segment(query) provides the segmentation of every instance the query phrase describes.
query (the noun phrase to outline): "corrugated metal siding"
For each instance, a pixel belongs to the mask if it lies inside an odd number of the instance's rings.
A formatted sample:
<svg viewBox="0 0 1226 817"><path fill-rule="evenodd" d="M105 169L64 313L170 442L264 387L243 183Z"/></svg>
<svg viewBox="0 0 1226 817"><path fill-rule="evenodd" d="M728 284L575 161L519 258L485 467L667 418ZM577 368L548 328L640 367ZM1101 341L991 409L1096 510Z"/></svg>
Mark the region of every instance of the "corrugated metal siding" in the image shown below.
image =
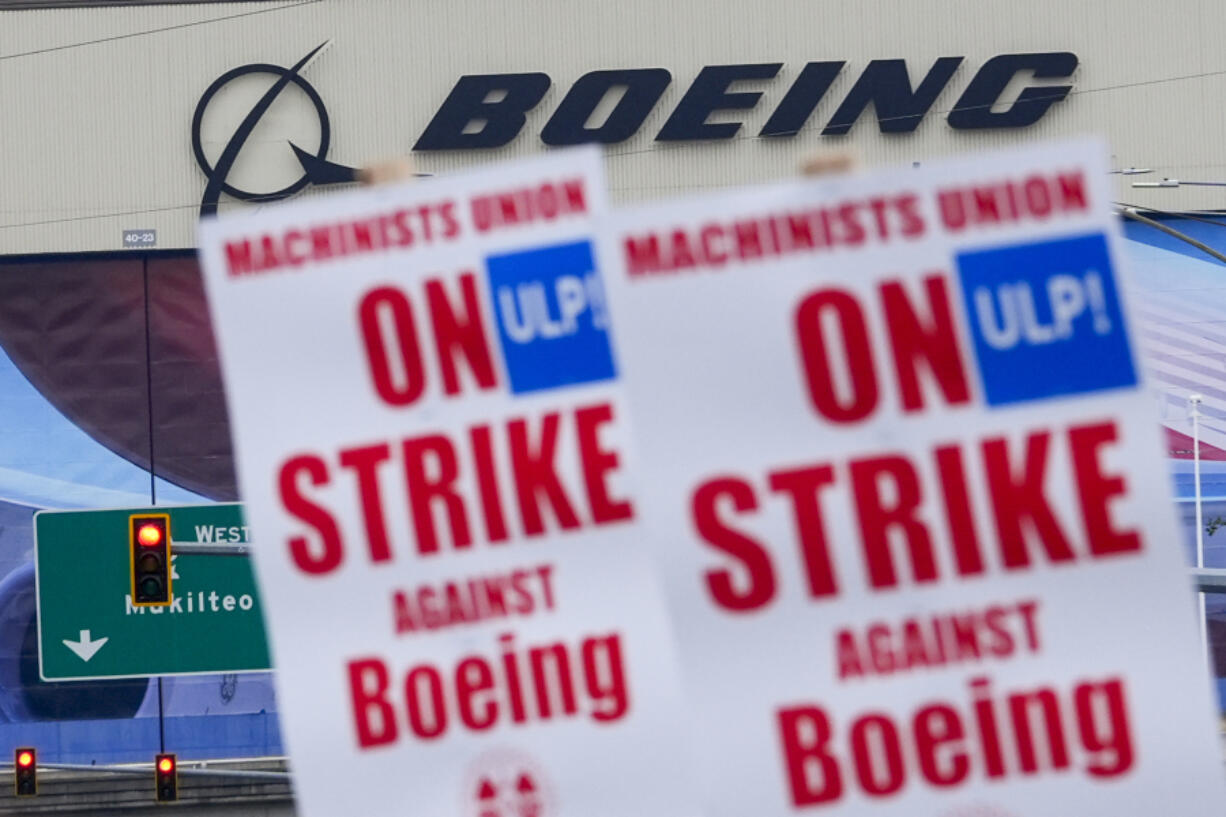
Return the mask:
<svg viewBox="0 0 1226 817"><path fill-rule="evenodd" d="M326 102L334 130L329 159L350 164L408 152L461 74L544 70L555 82L515 143L498 151L416 155L423 170L441 173L484 161L542 150L539 131L573 81L590 70L624 67L667 67L674 81L636 136L607 150L612 189L624 201L787 176L804 153L819 145L852 145L872 164L916 162L963 150L997 147L1037 138L1096 132L1109 136L1118 166L1150 166L1155 178L1226 179L1226 151L1222 146L1226 96L1226 4L1213 0L1030 0L1024 3L989 0L623 0L617 3L545 0L327 0L293 7L250 3L0 12L0 253L118 249L123 228L156 228L160 247L191 247L204 178L191 156L191 115L202 91L226 70L254 61L289 66L325 39L334 43L304 74ZM943 119L982 62L1000 53L1061 50L1079 54L1074 94L1036 125L1022 130L956 132ZM820 137L819 132L869 59L905 57L915 83L941 55L967 57L916 133L881 135L869 113L843 138ZM663 144L653 138L702 65L743 62L784 62L756 109L744 115L740 137L726 142ZM846 59L848 63L799 136L789 140L755 137L806 61ZM1226 189L1133 190L1122 178L1120 199L1166 209L1226 207ZM297 122L271 122L256 133L252 156L278 155ZM16 54L227 16L216 22L24 56Z"/></svg>

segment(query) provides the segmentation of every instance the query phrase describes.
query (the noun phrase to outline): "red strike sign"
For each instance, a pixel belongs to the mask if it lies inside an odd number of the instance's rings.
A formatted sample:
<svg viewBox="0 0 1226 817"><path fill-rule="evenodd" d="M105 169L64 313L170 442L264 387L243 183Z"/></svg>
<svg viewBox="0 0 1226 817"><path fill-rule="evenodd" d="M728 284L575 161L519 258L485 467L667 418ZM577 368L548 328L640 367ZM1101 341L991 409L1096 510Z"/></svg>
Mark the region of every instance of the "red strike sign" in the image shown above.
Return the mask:
<svg viewBox="0 0 1226 817"><path fill-rule="evenodd" d="M1101 157L1093 145L1072 144L892 174L803 182L620 212L603 249L615 325L645 477L640 517L653 534L678 632L705 805L713 815L872 814L1031 814L1140 815L1170 810L1209 815L1223 808L1219 752L1159 447L1157 422L1136 371Z"/></svg>
<svg viewBox="0 0 1226 817"><path fill-rule="evenodd" d="M201 244L222 353L244 499L263 547L255 557L277 662L282 707L305 814L400 814L408 791L417 815L486 817L505 800L549 817L558 803L583 814L695 814L692 792L670 768L678 750L680 701L666 617L639 523L639 500L629 475L628 432L593 247L594 219L604 208L597 153L581 151L416 186L364 191L204 225ZM339 767L359 788L335 786Z"/></svg>

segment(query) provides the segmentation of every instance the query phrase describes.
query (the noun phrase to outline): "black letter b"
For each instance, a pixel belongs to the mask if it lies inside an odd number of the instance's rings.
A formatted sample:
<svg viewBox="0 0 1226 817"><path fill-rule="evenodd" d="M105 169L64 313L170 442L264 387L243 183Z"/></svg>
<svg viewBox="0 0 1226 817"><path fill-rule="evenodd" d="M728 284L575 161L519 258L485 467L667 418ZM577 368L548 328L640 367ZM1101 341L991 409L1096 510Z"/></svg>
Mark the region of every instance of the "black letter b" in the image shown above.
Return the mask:
<svg viewBox="0 0 1226 817"><path fill-rule="evenodd" d="M516 137L525 124L527 112L539 103L551 84L550 77L542 72L511 74L466 75L462 76L414 146L416 151L496 148L507 144ZM466 128L477 123L482 124L478 131L465 133ZM490 95L499 92L504 93L500 99L489 101Z"/></svg>

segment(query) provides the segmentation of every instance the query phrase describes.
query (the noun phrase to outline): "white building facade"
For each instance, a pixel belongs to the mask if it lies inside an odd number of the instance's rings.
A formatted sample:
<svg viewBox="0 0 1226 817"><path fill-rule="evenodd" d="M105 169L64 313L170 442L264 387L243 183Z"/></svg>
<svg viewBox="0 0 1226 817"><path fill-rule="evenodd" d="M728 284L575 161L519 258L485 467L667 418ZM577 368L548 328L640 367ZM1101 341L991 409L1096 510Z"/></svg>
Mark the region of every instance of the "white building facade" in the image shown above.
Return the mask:
<svg viewBox="0 0 1226 817"><path fill-rule="evenodd" d="M698 0L546 3L539 0L288 0L0 11L0 255L192 247L200 207L314 194L349 168L390 156L411 154L422 172L432 174L581 141L605 143L612 190L623 201L785 177L808 150L850 146L870 165L921 163L943 154L1094 132L1109 138L1117 168L1150 168L1149 176L1121 176L1120 200L1168 210L1221 208L1225 191L1209 187L1133 189L1133 180L1226 180L1226 163L1218 138L1226 129L1226 5L1212 0L1103 0L1004 2L997 0Z"/></svg>

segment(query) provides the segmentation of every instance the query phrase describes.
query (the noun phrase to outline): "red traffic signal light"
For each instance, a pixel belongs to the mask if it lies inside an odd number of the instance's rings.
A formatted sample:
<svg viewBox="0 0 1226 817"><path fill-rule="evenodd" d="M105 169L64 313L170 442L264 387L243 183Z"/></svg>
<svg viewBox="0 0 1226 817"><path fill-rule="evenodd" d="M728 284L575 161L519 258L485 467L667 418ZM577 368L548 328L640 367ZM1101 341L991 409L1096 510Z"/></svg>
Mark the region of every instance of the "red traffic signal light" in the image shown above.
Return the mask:
<svg viewBox="0 0 1226 817"><path fill-rule="evenodd" d="M160 525L150 522L145 522L140 524L136 534L137 540L142 546L151 547L159 545L163 540L163 532Z"/></svg>
<svg viewBox="0 0 1226 817"><path fill-rule="evenodd" d="M178 800L177 785L177 764L176 755L172 753L156 754L154 767L155 771L155 797L158 802L171 802Z"/></svg>
<svg viewBox="0 0 1226 817"><path fill-rule="evenodd" d="M165 606L171 603L171 586L170 519L168 514L137 514L130 517L131 598L134 606Z"/></svg>
<svg viewBox="0 0 1226 817"><path fill-rule="evenodd" d="M15 750L14 779L15 795L19 797L35 796L37 792L37 773L36 750L31 747L20 747Z"/></svg>

